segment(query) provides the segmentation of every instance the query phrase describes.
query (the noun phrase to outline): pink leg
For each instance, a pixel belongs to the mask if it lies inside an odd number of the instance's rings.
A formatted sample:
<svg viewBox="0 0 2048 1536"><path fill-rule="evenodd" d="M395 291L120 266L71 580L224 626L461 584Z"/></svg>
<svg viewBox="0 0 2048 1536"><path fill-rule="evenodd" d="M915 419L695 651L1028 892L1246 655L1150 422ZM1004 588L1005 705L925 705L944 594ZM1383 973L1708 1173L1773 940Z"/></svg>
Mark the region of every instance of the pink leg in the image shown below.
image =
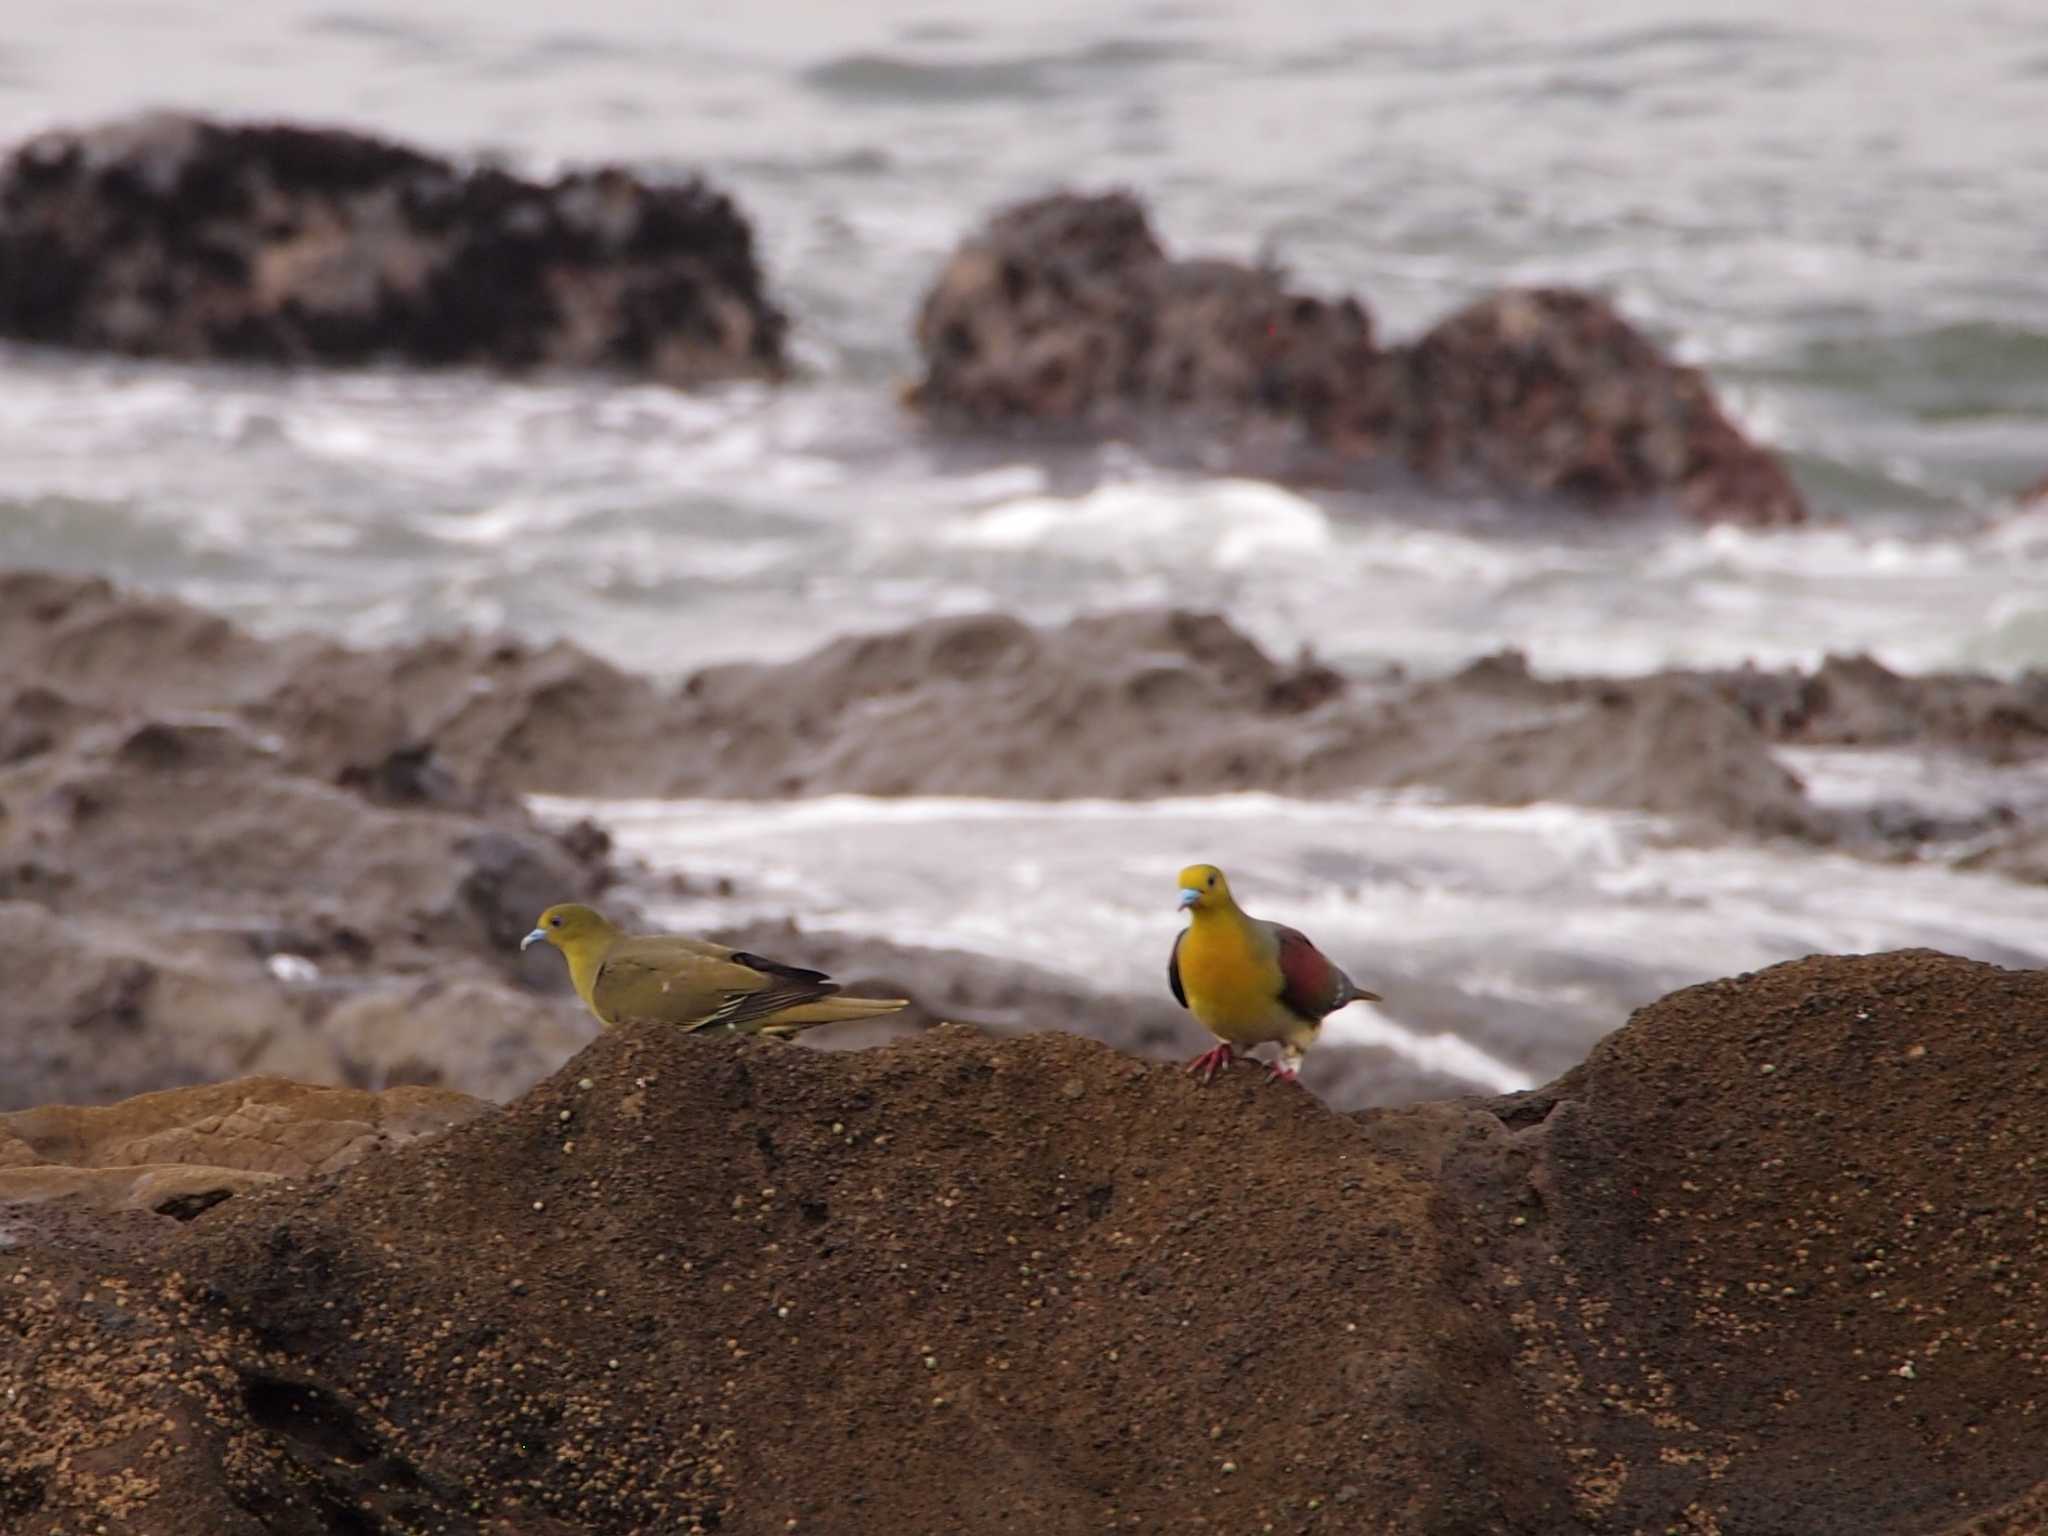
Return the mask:
<svg viewBox="0 0 2048 1536"><path fill-rule="evenodd" d="M1205 1085L1211 1081L1218 1070L1234 1065L1237 1059L1234 1047L1227 1043L1223 1043L1190 1062L1184 1070L1197 1075L1199 1081Z"/></svg>
<svg viewBox="0 0 2048 1536"><path fill-rule="evenodd" d="M1296 1082L1306 1047L1296 1043L1290 1043L1284 1047L1281 1053L1270 1068L1268 1081Z"/></svg>

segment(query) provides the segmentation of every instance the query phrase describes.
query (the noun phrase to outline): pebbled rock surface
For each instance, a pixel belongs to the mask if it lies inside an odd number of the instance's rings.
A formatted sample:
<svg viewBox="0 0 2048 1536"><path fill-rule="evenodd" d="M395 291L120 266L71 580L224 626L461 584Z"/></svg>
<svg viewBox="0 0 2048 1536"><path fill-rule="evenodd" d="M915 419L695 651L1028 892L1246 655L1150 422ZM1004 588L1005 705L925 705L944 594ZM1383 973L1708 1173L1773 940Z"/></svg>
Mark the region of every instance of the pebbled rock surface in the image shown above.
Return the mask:
<svg viewBox="0 0 2048 1536"><path fill-rule="evenodd" d="M787 321L766 295L749 225L729 199L700 180L659 186L618 168L581 171L539 184L490 168L464 168L398 144L342 130L279 124L232 124L161 112L81 130L50 131L24 143L0 167L0 334L29 341L172 358L354 364L391 359L433 365L612 369L680 384L782 371Z"/></svg>
<svg viewBox="0 0 2048 1536"><path fill-rule="evenodd" d="M935 425L972 432L1024 427L1063 434L1141 436L1219 467L1312 477L1405 471L1440 484L1605 506L1666 499L1693 519L1771 525L1803 521L1805 503L1777 457L1741 434L1698 371L1678 366L1598 295L1558 288L1505 290L1440 322L1412 345L1381 346L1362 302L1297 293L1278 269L1167 256L1137 199L1116 191L1094 197L1064 192L1004 209L958 247L926 294L914 333L925 371L909 398Z"/></svg>
<svg viewBox="0 0 2048 1536"><path fill-rule="evenodd" d="M273 1180L339 1171L368 1155L475 1117L488 1107L484 1102L445 1090L403 1087L378 1093L304 1084L270 1076L160 1091L105 1106L57 1105L0 1114L0 1224L24 1206L71 1199L109 1211L144 1210L186 1221L235 1194Z"/></svg>
<svg viewBox="0 0 2048 1536"><path fill-rule="evenodd" d="M518 1102L327 1177L281 1179L218 1206L129 1242L114 1227L33 1231L0 1248L0 1374L33 1408L0 1416L0 1503L20 1536L105 1524L110 1534L545 1531L865 1532L1216 1528L1287 1531L1980 1533L2025 1530L2039 1506L2038 1404L2048 1390L2048 1213L2035 1195L2048 1158L2048 976L1910 952L1811 959L1677 993L1641 1011L1572 1073L1533 1094L1337 1116L1303 1093L1227 1078L1209 1088L1064 1033L995 1040L950 1027L853 1054L629 1028L608 1034Z"/></svg>

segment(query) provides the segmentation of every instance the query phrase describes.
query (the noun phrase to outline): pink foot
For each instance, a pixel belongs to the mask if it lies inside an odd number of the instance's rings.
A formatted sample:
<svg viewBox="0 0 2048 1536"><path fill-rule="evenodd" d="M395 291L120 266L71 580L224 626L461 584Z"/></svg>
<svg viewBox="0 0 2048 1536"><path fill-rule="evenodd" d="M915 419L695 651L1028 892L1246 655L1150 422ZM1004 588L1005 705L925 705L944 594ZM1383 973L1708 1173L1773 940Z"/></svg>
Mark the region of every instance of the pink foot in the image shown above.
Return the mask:
<svg viewBox="0 0 2048 1536"><path fill-rule="evenodd" d="M1197 1075L1200 1082L1205 1085L1212 1081L1218 1070L1234 1065L1237 1059L1234 1048L1227 1042L1198 1057L1189 1063L1184 1070Z"/></svg>
<svg viewBox="0 0 2048 1536"><path fill-rule="evenodd" d="M1298 1074L1296 1069L1282 1061L1277 1061L1270 1066L1268 1081L1298 1082Z"/></svg>

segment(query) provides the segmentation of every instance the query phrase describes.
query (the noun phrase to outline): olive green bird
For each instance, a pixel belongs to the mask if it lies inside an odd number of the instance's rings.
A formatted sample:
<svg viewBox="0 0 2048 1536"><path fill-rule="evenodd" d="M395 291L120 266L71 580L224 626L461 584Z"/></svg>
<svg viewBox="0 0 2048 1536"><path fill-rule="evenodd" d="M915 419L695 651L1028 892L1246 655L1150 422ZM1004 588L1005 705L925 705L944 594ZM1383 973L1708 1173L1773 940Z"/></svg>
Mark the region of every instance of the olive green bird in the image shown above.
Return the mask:
<svg viewBox="0 0 2048 1536"><path fill-rule="evenodd" d="M824 973L795 967L710 942L674 935L627 935L588 905L564 904L548 908L521 942L522 951L537 942L548 942L564 954L575 991L597 1019L608 1028L627 1021L660 1021L690 1032L711 1029L784 1037L817 1025L893 1013L907 1006L907 1000L846 997Z"/></svg>

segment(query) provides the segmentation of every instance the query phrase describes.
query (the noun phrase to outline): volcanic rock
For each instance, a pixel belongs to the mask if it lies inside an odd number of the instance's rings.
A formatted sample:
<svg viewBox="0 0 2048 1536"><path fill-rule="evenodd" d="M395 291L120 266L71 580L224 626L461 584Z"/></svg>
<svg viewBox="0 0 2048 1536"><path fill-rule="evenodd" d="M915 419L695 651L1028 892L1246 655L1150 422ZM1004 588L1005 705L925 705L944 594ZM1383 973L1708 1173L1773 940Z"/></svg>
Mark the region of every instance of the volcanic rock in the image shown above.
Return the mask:
<svg viewBox="0 0 2048 1536"><path fill-rule="evenodd" d="M0 334L25 340L169 358L353 364L394 360L441 366L608 368L680 384L782 371L786 320L765 295L749 225L728 198L700 180L657 186L617 167L575 172L543 185L489 167L466 169L394 143L341 130L280 124L233 125L164 112L84 130L51 131L21 145L0 169Z"/></svg>
<svg viewBox="0 0 2048 1536"><path fill-rule="evenodd" d="M1804 519L1804 502L1776 457L1743 437L1696 371L1677 366L1601 297L1565 289L1506 290L1446 319L1411 346L1380 346L1364 305L1350 296L1334 302L1290 290L1283 272L1220 261L1168 258L1134 197L1058 194L1002 210L957 249L926 295L915 329L925 372L910 398L934 424L960 431L1023 427L1089 435L1136 435L1210 463L1279 474L1358 476L1399 466L1437 483L1608 505L1664 498L1701 521L1782 524Z"/></svg>

